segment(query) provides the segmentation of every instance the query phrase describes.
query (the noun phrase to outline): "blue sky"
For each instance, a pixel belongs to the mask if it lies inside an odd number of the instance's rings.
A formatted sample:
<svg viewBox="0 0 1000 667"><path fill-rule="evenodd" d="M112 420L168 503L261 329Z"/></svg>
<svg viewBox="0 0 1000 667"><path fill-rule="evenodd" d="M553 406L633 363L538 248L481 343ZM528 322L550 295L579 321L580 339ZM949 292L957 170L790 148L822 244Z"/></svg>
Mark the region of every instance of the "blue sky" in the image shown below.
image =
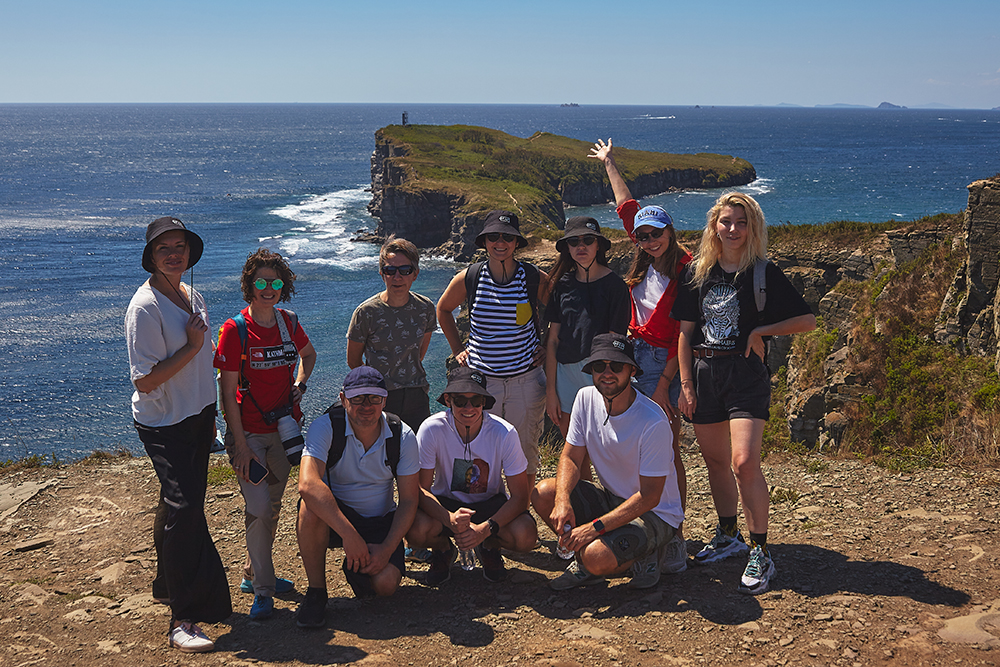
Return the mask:
<svg viewBox="0 0 1000 667"><path fill-rule="evenodd" d="M743 1L544 1L461 2L376 0L362 3L310 0L179 0L161 4L139 0L3 0L0 11L0 102L374 102L770 105L785 103L807 105L843 103L875 106L884 101L911 107L935 103L961 108L1000 107L1000 1L988 0L794 2Z"/></svg>

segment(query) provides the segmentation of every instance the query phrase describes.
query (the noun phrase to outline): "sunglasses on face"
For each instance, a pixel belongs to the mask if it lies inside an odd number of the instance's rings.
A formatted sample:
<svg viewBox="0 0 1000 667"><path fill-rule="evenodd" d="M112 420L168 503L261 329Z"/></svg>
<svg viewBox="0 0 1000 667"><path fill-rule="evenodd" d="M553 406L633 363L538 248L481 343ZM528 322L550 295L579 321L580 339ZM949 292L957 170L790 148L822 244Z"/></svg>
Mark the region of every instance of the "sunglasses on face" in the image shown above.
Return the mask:
<svg viewBox="0 0 1000 667"><path fill-rule="evenodd" d="M504 241L509 243L514 242L517 237L513 235L504 233L490 233L486 235L486 239L491 242L497 242L502 239Z"/></svg>
<svg viewBox="0 0 1000 667"><path fill-rule="evenodd" d="M452 394L451 399L452 407L463 408L470 404L473 407L477 408L482 407L484 401L484 397L480 395L469 397Z"/></svg>
<svg viewBox="0 0 1000 667"><path fill-rule="evenodd" d="M283 289L283 280L277 278L270 281L262 278L259 278L254 281L254 286L259 290L265 290L269 284L275 291Z"/></svg>
<svg viewBox="0 0 1000 667"><path fill-rule="evenodd" d="M571 247L578 247L581 243L586 246L592 245L597 241L597 237L590 235L585 235L583 236L575 237L567 239L566 243Z"/></svg>
<svg viewBox="0 0 1000 667"><path fill-rule="evenodd" d="M656 228L649 232L648 234L644 233L636 233L635 235L636 241L640 243L644 243L652 239L657 239L661 237L664 233L664 229L660 228Z"/></svg>
<svg viewBox="0 0 1000 667"><path fill-rule="evenodd" d="M612 371L615 374L621 373L624 368L627 364L617 361L612 362L596 361L591 364L591 374L602 374L609 365Z"/></svg>
<svg viewBox="0 0 1000 667"><path fill-rule="evenodd" d="M359 406L368 404L373 405L380 405L385 401L385 397L378 395L361 394L348 399L352 405Z"/></svg>
<svg viewBox="0 0 1000 667"><path fill-rule="evenodd" d="M411 265L393 266L386 266L382 267L381 271L384 275L391 276L395 275L397 272L403 276L409 276L415 271L415 267Z"/></svg>

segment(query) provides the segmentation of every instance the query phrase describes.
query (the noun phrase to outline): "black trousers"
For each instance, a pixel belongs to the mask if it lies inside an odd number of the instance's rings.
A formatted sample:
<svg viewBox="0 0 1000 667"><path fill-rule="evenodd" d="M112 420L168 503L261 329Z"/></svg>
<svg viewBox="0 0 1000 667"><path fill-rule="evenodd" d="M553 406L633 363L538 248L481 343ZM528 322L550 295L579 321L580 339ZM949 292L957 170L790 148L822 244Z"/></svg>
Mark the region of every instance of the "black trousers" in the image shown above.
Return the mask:
<svg viewBox="0 0 1000 667"><path fill-rule="evenodd" d="M169 597L173 620L216 623L225 619L233 613L230 592L223 564L210 535L204 510L209 454L214 437L215 407L213 403L199 413L173 425L162 427L149 427L136 422L135 427L153 464L161 485L159 502L154 522L154 542L157 554L157 576L153 583L153 594L157 597Z"/></svg>

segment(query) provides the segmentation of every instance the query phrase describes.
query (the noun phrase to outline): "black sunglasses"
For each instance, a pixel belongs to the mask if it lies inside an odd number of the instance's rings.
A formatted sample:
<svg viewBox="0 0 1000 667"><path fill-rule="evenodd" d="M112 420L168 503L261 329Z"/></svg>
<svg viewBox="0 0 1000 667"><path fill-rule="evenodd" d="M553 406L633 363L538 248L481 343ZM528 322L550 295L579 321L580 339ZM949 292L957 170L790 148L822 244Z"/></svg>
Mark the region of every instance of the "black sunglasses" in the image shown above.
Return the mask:
<svg viewBox="0 0 1000 667"><path fill-rule="evenodd" d="M381 272L386 275L390 276L394 275L398 272L401 276L409 276L415 271L415 267L411 265L393 266L385 265L387 266L382 267Z"/></svg>
<svg viewBox="0 0 1000 667"><path fill-rule="evenodd" d="M582 243L583 245L588 246L593 245L596 241L598 237L591 235L585 235L567 239L566 242L570 247L576 247Z"/></svg>
<svg viewBox="0 0 1000 667"><path fill-rule="evenodd" d="M483 406L485 400L483 396L477 395L469 397L454 394L450 394L453 407L462 408L469 404L477 408Z"/></svg>
<svg viewBox="0 0 1000 667"><path fill-rule="evenodd" d="M591 362L591 374L602 374L609 365L613 373L620 373L627 364L625 362L615 361L611 362L599 361Z"/></svg>
<svg viewBox="0 0 1000 667"><path fill-rule="evenodd" d="M491 242L497 242L502 238L506 243L514 242L517 237L513 235L504 233L497 233L495 232L486 234L486 239Z"/></svg>
<svg viewBox="0 0 1000 667"><path fill-rule="evenodd" d="M663 235L664 229L662 228L655 228L647 234L643 233L636 233L635 236L637 242L642 243L646 242L651 239L655 239L659 238Z"/></svg>
<svg viewBox="0 0 1000 667"><path fill-rule="evenodd" d="M379 395L361 394L347 399L353 405L359 406L367 404L376 405L380 405L385 401L385 397Z"/></svg>

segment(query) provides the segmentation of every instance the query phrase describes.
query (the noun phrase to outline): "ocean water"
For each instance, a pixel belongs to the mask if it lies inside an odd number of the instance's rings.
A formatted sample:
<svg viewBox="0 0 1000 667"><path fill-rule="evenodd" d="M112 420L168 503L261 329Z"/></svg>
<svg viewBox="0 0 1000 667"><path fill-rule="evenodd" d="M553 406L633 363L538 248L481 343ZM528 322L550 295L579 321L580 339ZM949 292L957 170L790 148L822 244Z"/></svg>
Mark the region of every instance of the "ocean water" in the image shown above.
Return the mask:
<svg viewBox="0 0 1000 667"><path fill-rule="evenodd" d="M206 241L206 253L194 270L194 284L207 298L213 330L242 307L237 279L247 253L264 244L289 256L298 278L292 303L320 356L303 407L311 420L331 403L346 371L344 332L355 305L380 289L376 247L348 241L358 229L373 229L376 223L366 212L374 131L409 114L410 123L485 125L522 137L543 130L589 141L612 136L617 146L657 151L726 153L749 159L759 179L745 188L760 200L769 222L819 223L837 220L906 220L965 208L968 183L1000 172L1000 113L983 111L763 108L489 106L479 105L0 105L0 346L5 364L0 384L0 460L38 454L73 460L96 449L142 450L130 421L128 368L121 322L130 297L147 276L139 264L146 223L164 214L181 218ZM699 228L718 191L698 190L647 198L666 207L681 228ZM460 265L426 258L414 289L436 299ZM426 357L434 398L443 389L447 343L438 332ZM611 205L567 211L594 215L602 224L619 225Z"/></svg>

